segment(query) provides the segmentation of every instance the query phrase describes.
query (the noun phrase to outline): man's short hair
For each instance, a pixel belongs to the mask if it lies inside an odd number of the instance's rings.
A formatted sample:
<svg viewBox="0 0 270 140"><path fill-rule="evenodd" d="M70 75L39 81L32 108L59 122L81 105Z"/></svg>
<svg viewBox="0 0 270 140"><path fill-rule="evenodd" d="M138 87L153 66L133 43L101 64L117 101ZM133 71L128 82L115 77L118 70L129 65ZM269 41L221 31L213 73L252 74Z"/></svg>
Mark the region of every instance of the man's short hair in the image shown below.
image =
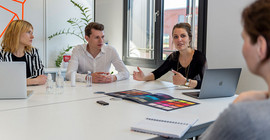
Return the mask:
<svg viewBox="0 0 270 140"><path fill-rule="evenodd" d="M92 34L91 29L100 30L98 31L103 31L104 29L104 25L96 22L92 22L88 24L85 28L85 34L86 36L90 36Z"/></svg>

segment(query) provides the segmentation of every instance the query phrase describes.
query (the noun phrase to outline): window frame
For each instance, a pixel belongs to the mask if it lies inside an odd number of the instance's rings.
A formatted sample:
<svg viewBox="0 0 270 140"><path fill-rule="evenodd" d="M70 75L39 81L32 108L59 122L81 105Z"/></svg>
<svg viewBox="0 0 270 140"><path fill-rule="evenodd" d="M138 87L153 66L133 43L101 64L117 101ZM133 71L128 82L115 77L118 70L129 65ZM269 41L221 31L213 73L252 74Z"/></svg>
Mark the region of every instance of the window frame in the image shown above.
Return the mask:
<svg viewBox="0 0 270 140"><path fill-rule="evenodd" d="M128 57L128 46L129 48L128 41L128 25L127 27L129 17L128 17L130 10L130 1L128 0L123 0L123 5L124 9L123 16L123 55L122 59L125 64L131 66L136 66L148 68L156 68L160 66L166 60L162 60L163 48L162 44L163 44L163 24L164 12L163 14L164 8L164 0L155 0L155 6L156 20L155 24L154 45L154 59L138 58L136 58ZM199 0L198 26L197 49L198 50L202 52L202 53L206 55L206 49L207 21L207 8L208 0Z"/></svg>

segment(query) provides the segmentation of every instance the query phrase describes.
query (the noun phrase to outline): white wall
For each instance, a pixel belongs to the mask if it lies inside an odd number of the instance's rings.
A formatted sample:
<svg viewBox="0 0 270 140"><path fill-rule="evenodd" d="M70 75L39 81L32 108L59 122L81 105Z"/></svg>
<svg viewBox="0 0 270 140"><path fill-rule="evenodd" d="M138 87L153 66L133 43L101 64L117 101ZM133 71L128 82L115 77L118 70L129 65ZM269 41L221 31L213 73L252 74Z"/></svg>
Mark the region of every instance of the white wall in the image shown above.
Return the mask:
<svg viewBox="0 0 270 140"><path fill-rule="evenodd" d="M208 4L207 43L207 54L206 56L209 64L209 68L215 68L238 67L242 67L242 73L240 79L239 85L238 86L237 93L247 90L253 89L256 90L256 89L267 90L267 87L264 81L260 78L250 73L247 68L246 64L242 55L242 47L243 41L241 37L242 28L241 21L241 13L244 7L245 7L249 4L255 0L225 0L227 1L221 0L208 0Z"/></svg>
<svg viewBox="0 0 270 140"><path fill-rule="evenodd" d="M47 19L47 36L51 35L63 29L67 29L70 28L72 32L73 27L66 21L70 19L71 18L75 18L79 19L82 17L81 13L82 12L69 1L71 0L47 0L47 5L46 9L47 11L46 15ZM55 61L60 51L67 48L67 46L75 46L79 44L83 44L84 42L79 38L73 35L62 35L49 40L48 39L47 48L47 57L48 67L55 67ZM73 0L76 2L83 5L85 7L93 8L92 7L92 0ZM82 29L84 35L84 31L85 25L82 24ZM80 31L75 28L76 33L79 33ZM89 13L93 12L94 9L89 9L91 10ZM92 13L90 17L94 18L93 14Z"/></svg>
<svg viewBox="0 0 270 140"><path fill-rule="evenodd" d="M43 33L44 29L43 26L44 28L43 8L43 0L27 0L24 5L24 15L22 12L22 4L9 0L5 0L7 1L2 1L1 0L0 5L17 14L18 14L19 20L20 18L21 20L24 16L24 20L26 20L30 22L33 26L34 30L34 36L35 38L33 42L33 46L39 49L40 56L43 61L45 57L43 52L44 52L45 49L44 40L45 37ZM0 33L2 33L8 24L11 20L14 15L7 11L2 8L0 8ZM18 18L14 18L14 20L17 20Z"/></svg>
<svg viewBox="0 0 270 140"><path fill-rule="evenodd" d="M267 89L265 82L260 78L250 73L247 68L241 52L243 42L241 36L242 27L241 24L241 13L244 7L254 0L208 0L208 11L207 44L207 48L206 55L208 62L209 68L219 68L240 67L242 68L242 72L239 83L238 88L236 93L239 93L243 91L256 89L263 90ZM103 23L105 26L106 37L111 45L115 46L117 50L120 55L122 54L122 41L123 7L123 0L96 0L96 21ZM131 71L135 69L134 67L128 67ZM149 72L152 70L145 68L145 71Z"/></svg>
<svg viewBox="0 0 270 140"><path fill-rule="evenodd" d="M108 44L116 48L116 49L120 56L122 56L123 50L123 0L96 0L95 3L96 8L95 11L95 21L104 24L105 28L104 30L105 36L105 42L108 42Z"/></svg>

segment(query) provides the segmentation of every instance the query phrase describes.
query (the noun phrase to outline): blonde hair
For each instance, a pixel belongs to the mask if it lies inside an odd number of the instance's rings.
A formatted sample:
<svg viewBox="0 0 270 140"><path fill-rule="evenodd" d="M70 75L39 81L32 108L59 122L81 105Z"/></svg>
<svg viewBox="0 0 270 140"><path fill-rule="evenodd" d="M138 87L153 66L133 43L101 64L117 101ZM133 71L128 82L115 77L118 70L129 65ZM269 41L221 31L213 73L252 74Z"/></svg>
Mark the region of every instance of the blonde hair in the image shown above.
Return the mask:
<svg viewBox="0 0 270 140"><path fill-rule="evenodd" d="M26 32L30 29L33 29L33 26L29 22L22 20L15 20L11 22L4 34L3 39L1 43L1 45L4 51L6 52L15 53L19 48L19 43L21 34ZM30 52L33 47L31 46L25 46L25 51Z"/></svg>

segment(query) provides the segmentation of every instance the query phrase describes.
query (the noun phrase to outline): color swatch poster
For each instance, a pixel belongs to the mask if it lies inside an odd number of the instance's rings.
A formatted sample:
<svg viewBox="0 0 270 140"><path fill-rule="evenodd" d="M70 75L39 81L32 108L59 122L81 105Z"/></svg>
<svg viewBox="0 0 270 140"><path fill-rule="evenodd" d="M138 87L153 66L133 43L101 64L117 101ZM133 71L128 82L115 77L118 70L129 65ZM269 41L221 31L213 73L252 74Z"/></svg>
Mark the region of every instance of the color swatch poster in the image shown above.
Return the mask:
<svg viewBox="0 0 270 140"><path fill-rule="evenodd" d="M161 109L167 111L169 111L186 107L198 104L198 103L182 99L175 98L166 94L160 93L153 94L149 92L133 89L133 90L122 91L110 93L105 94L107 95L133 101L141 104L156 108Z"/></svg>

